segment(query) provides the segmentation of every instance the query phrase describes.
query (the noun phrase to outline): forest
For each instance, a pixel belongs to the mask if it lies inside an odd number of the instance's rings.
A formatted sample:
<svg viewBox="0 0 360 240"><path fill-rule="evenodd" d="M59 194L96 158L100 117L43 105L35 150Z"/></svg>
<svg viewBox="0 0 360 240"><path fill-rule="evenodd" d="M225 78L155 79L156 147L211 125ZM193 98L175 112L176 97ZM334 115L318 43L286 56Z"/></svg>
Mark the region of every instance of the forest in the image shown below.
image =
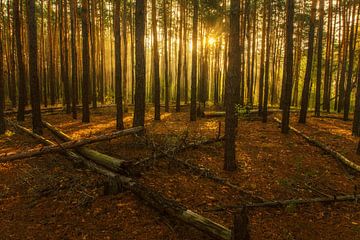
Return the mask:
<svg viewBox="0 0 360 240"><path fill-rule="evenodd" d="M257 239L310 240L360 239L360 19L360 0L0 0L0 239L71 239L198 240L202 239L241 240Z"/></svg>

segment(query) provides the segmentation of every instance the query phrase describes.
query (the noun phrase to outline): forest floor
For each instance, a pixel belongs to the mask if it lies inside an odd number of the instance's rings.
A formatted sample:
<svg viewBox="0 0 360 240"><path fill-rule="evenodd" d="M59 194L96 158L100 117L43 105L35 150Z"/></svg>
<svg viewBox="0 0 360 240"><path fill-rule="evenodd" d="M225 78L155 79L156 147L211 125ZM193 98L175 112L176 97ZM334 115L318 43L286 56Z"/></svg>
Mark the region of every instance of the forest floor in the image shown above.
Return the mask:
<svg viewBox="0 0 360 240"><path fill-rule="evenodd" d="M217 208L229 205L237 205L255 201L256 196L269 200L281 200L354 194L354 189L360 189L360 175L348 171L337 161L293 132L287 135L281 134L279 126L270 115L267 125L257 120L240 119L237 140L237 156L239 168L234 174L223 171L223 143L217 142L175 154L176 158L203 166L255 196L244 195L239 191L212 181L174 163L171 158L155 158L148 166L141 168L141 173L137 178L140 182L172 199L177 201L194 211L230 228L232 224L233 210L216 211ZM0 165L0 239L112 239L197 240L210 238L197 230L158 213L129 192L124 192L114 196L103 196L103 184L106 178L87 170L75 167L61 155L49 154L43 156ZM342 202L327 204L290 205L286 207L249 209L251 239L335 239L360 240L360 205L353 202ZM218 134L219 120L224 127L224 118L202 119L194 123L189 122L189 113L185 111L181 113L163 113L161 122L152 121L153 112L148 112L146 118L146 142L134 136L123 137L106 142L93 144L90 147L103 153L122 159L135 161L153 155L153 143L166 150L186 142L215 138ZM357 139L351 136L351 123L336 119L309 117L307 125L299 125L295 115L291 124L308 135L330 146L360 165L360 157L356 155ZM115 121L115 108L92 109L91 124L83 124L64 114L44 115L44 119L62 130L74 138L80 138L114 131ZM6 136L0 138L0 154L27 150L41 145L31 138L14 132L10 129ZM132 114L125 114L125 127L131 127ZM45 131L44 137L54 140L49 133ZM29 118L23 126L31 126Z"/></svg>

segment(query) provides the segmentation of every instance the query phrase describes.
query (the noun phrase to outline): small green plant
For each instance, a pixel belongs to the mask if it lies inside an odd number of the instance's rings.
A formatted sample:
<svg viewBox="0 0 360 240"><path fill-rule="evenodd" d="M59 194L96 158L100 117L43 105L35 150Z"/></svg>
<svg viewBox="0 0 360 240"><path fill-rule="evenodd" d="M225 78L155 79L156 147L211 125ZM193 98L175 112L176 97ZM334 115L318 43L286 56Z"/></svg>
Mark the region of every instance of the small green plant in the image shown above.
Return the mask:
<svg viewBox="0 0 360 240"><path fill-rule="evenodd" d="M236 111L238 115L239 116L243 116L245 117L249 116L252 108L250 104L245 105L245 106L238 104L236 106Z"/></svg>

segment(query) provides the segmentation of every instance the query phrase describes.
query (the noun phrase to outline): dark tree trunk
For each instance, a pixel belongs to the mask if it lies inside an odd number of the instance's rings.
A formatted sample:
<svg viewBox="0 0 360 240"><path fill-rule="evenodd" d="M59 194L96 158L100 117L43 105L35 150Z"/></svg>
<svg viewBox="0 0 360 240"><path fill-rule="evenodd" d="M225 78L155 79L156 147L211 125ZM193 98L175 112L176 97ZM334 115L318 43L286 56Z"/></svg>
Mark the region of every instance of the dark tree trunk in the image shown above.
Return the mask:
<svg viewBox="0 0 360 240"><path fill-rule="evenodd" d="M177 79L176 90L176 112L180 112L181 96L181 85L182 69L182 65L183 45L183 33L184 15L185 7L183 2L181 0L180 3L180 17L179 36L179 40L178 59Z"/></svg>
<svg viewBox="0 0 360 240"><path fill-rule="evenodd" d="M24 121L25 119L25 108L27 100L26 79L25 72L25 68L23 58L23 51L21 39L21 25L20 21L19 4L19 0L14 0L13 3L13 10L15 38L16 42L17 53L18 75L18 87L19 95L18 93L19 100L17 119L19 121Z"/></svg>
<svg viewBox="0 0 360 240"><path fill-rule="evenodd" d="M116 100L115 100L117 108L116 121L116 127L119 131L120 130L124 129L123 117L122 94L122 77L121 54L121 47L120 24L120 1L115 0L114 3L114 19L113 23L114 23L115 53L115 96Z"/></svg>
<svg viewBox="0 0 360 240"><path fill-rule="evenodd" d="M71 111L70 100L69 79L68 75L67 58L67 53L66 55L67 49L66 43L67 41L67 36L66 38L67 33L65 30L65 18L67 18L66 3L67 0L60 0L59 3L59 20L60 44L60 59L61 73L61 77L63 85L64 93L64 100L66 107L66 113L70 113Z"/></svg>
<svg viewBox="0 0 360 240"><path fill-rule="evenodd" d="M343 9L343 42L342 47L343 55L342 53L341 71L338 90L339 90L338 97L339 95L338 102L338 107L337 109L338 113L342 112L344 107L345 86L345 81L347 69L347 65L348 49L349 45L348 40L348 36L350 23L348 21L347 8L347 4L344 4Z"/></svg>
<svg viewBox="0 0 360 240"><path fill-rule="evenodd" d="M260 64L260 73L259 88L258 105L259 115L261 116L263 110L263 106L264 84L264 68L265 54L265 50L266 36L265 38L266 32L266 15L267 13L265 5L264 4L263 10L263 14L262 33L261 51Z"/></svg>
<svg viewBox="0 0 360 240"><path fill-rule="evenodd" d="M97 0L92 0L90 1L91 5L91 21L89 26L90 28L90 32L91 52L91 69L92 89L92 104L93 108L97 108L97 78L96 71L97 73L96 62L96 55L97 45L95 40L96 34L96 8Z"/></svg>
<svg viewBox="0 0 360 240"><path fill-rule="evenodd" d="M164 51L164 63L165 67L164 72L164 83L165 107L165 112L169 112L170 108L169 110L169 64L168 57L169 59L168 52L168 37L167 30L168 32L167 23L167 0L163 0L163 8L164 14L163 18L164 24Z"/></svg>
<svg viewBox="0 0 360 240"><path fill-rule="evenodd" d="M1 25L0 26L0 135L5 134L6 129L5 124L4 112L5 106L5 90L3 70L3 37ZM2 6L2 0L0 2L0 6Z"/></svg>
<svg viewBox="0 0 360 240"><path fill-rule="evenodd" d="M290 114L291 96L292 92L293 70L293 36L294 28L293 24L294 20L294 8L295 3L291 0L286 0L286 33L285 52L285 56L286 62L284 63L285 73L286 73L284 82L285 84L285 89L284 93L285 93L283 100L283 105L282 126L282 133L288 134L289 130Z"/></svg>
<svg viewBox="0 0 360 240"><path fill-rule="evenodd" d="M70 8L71 28L71 45L72 65L72 115L73 119L77 119L77 107L76 109L78 95L77 94L78 85L77 82L77 59L76 38L76 30L77 20L76 13L77 7L76 0L70 0Z"/></svg>
<svg viewBox="0 0 360 240"><path fill-rule="evenodd" d="M29 61L29 68L30 90L31 98L32 116L32 120L33 132L38 133L36 134L42 135L42 123L41 118L40 97L40 93L38 73L37 58L37 26L35 8L35 1L31 0L27 0L28 16L28 27Z"/></svg>
<svg viewBox="0 0 360 240"><path fill-rule="evenodd" d="M146 0L136 0L135 25L136 29L135 34L136 46L135 50L136 54L136 79L135 100L135 104L134 117L133 126L144 126L145 118L145 91L146 87L145 56L145 48L144 44L145 32L146 10Z"/></svg>
<svg viewBox="0 0 360 240"><path fill-rule="evenodd" d="M86 0L82 0L82 41L83 47L82 51L83 67L82 91L82 113L83 111L82 122L85 123L89 123L90 121L89 100L90 70L89 63L90 59L89 52L89 33L88 29L89 21L89 16L88 1Z"/></svg>
<svg viewBox="0 0 360 240"><path fill-rule="evenodd" d="M239 85L240 73L238 69L241 61L239 41L240 31L240 2L237 0L231 0L230 13L230 29L229 52L229 63L228 76L226 82L226 88L225 92L226 98L225 136L225 155L224 170L230 171L234 171L237 167L236 160L236 145L235 141L237 133L237 126L238 122L237 115L235 107L237 102L237 89L239 89Z"/></svg>
<svg viewBox="0 0 360 240"><path fill-rule="evenodd" d="M192 47L193 45L192 52L192 64L191 85L191 105L190 120L192 121L196 121L197 115L196 116L197 95L197 44L198 38L197 40L198 34L198 16L199 4L198 0L193 0L194 9L193 20Z"/></svg>
<svg viewBox="0 0 360 240"><path fill-rule="evenodd" d="M48 32L48 46L49 54L48 58L49 64L48 69L49 67L48 76L50 88L50 103L51 105L55 105L56 98L55 95L55 67L54 60L53 45L52 26L52 20L51 22L52 17L51 12L52 14L52 1L50 0L48 2L48 26L47 24Z"/></svg>
<svg viewBox="0 0 360 240"><path fill-rule="evenodd" d="M356 94L355 107L353 123L352 132L354 136L360 136L360 53L359 56L358 68L357 79L357 89Z"/></svg>
<svg viewBox="0 0 360 240"><path fill-rule="evenodd" d="M357 28L356 23L355 14L356 16L356 6L357 6L354 2L353 7L352 16L350 37L349 44L349 61L347 77L346 89L344 103L344 121L350 120L349 119L350 104L351 98L351 93L353 89L352 84L353 69L354 63L355 51L354 42L355 28Z"/></svg>
<svg viewBox="0 0 360 240"><path fill-rule="evenodd" d="M305 76L301 102L301 109L300 114L299 123L306 123L306 118L307 114L308 106L310 91L310 87L311 77L313 58L314 42L314 38L316 14L316 8L317 0L312 0L311 13L310 19L309 42L307 58L307 62Z"/></svg>
<svg viewBox="0 0 360 240"><path fill-rule="evenodd" d="M128 80L127 67L128 51L127 46L128 48L127 39L127 22L126 17L127 19L127 1L123 1L123 9L122 30L123 34L122 35L124 47L123 48L123 64L122 68L123 74L123 94L124 108L124 112L128 113Z"/></svg>
<svg viewBox="0 0 360 240"><path fill-rule="evenodd" d="M324 15L324 0L319 0L320 4L320 10L319 8L320 14L319 19L318 36L318 40L317 61L317 71L316 92L315 112L315 116L320 116L320 106L321 92L322 72L322 51L323 43L322 45L323 35Z"/></svg>
<svg viewBox="0 0 360 240"><path fill-rule="evenodd" d="M157 21L156 4L156 0L152 0L152 25L153 41L153 45L154 65L154 88L155 86L154 92L154 96L155 114L154 119L159 121L160 119L160 83L159 62L158 42L157 35Z"/></svg>
<svg viewBox="0 0 360 240"><path fill-rule="evenodd" d="M323 105L323 110L330 112L330 93L329 88L330 90L330 75L331 67L330 60L332 47L332 42L333 28L332 26L333 22L332 18L333 10L332 4L333 0L329 0L328 15L327 37L326 50L325 69L324 84Z"/></svg>

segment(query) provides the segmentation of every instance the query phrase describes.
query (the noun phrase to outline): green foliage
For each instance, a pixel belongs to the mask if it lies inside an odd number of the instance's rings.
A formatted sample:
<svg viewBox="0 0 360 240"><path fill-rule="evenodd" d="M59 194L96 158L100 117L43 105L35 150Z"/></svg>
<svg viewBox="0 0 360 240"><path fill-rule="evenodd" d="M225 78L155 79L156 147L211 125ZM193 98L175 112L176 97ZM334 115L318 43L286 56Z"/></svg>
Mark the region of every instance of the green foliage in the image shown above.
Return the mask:
<svg viewBox="0 0 360 240"><path fill-rule="evenodd" d="M252 109L250 104L248 104L245 106L243 106L239 104L237 104L236 107L236 114L237 112L238 116L242 116L247 117L250 115L251 108Z"/></svg>

